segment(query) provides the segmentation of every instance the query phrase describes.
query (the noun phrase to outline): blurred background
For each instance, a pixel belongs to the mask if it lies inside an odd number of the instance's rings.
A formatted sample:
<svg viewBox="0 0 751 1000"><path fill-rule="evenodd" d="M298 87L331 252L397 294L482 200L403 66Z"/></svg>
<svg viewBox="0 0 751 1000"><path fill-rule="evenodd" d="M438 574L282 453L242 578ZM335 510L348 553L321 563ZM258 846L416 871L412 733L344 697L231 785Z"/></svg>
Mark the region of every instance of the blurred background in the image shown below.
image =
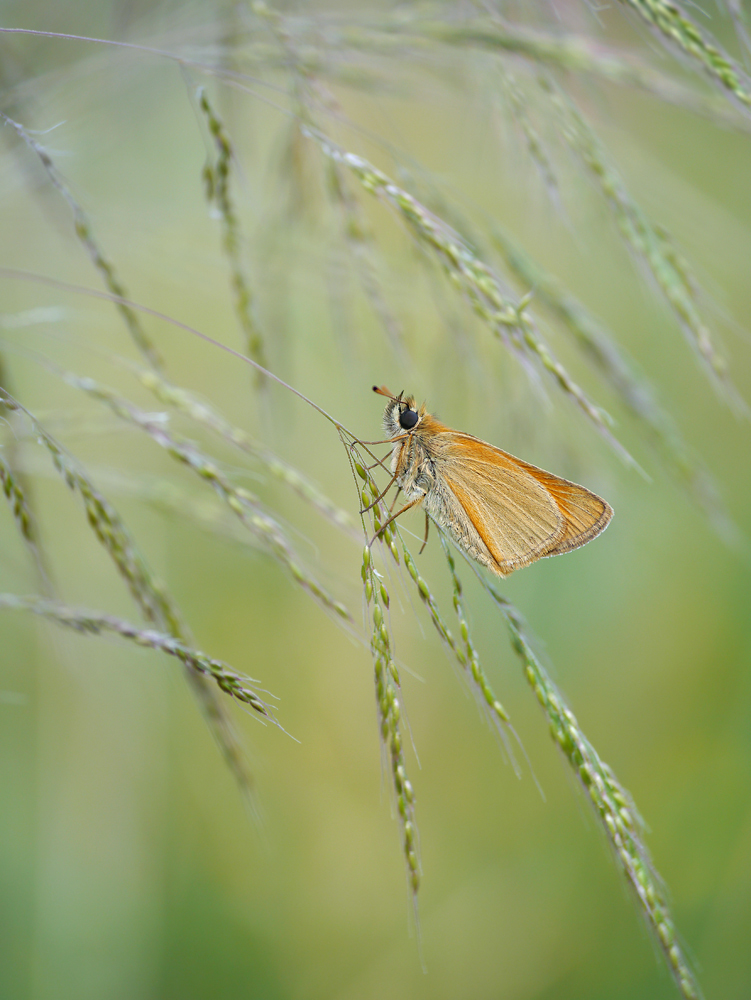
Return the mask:
<svg viewBox="0 0 751 1000"><path fill-rule="evenodd" d="M497 612L460 559L472 635L485 669L519 736L519 777L442 645L408 577L379 550L375 557L389 590L422 861L418 943L388 775L382 763L363 588L359 497L337 429L298 397L168 319L197 329L243 354L252 346L269 368L366 441L380 438L382 401L369 390L374 383L413 393L444 421L603 494L616 510L611 527L590 546L517 572L500 586L524 617L535 647L594 745L632 794L648 826L647 844L670 893L676 925L707 997L746 998L751 992L751 574L751 432L744 402L751 399L749 117L619 5L595 11L585 3L414 6L309 4L275 8L189 3L4 1L0 26L131 42L131 47L31 34L0 33L0 110L25 131L4 122L0 155L0 381L71 454L114 507L179 608L194 644L272 691L281 729L262 725L223 695L254 782L254 820L175 660L124 641L76 634L18 610L0 609L0 995L10 998L431 998L577 1000L674 997L676 989L566 760L556 749ZM126 587L25 416L4 410L0 441L38 523L43 579L7 505L0 509L0 592L46 595L146 626ZM639 465L625 461L531 354L507 349L400 213L372 196L345 165L332 166L315 134L373 163L437 215L498 275L512 302L531 291L528 316L577 384L613 417L612 433ZM60 370L98 380L209 457L234 485L257 493L309 573L351 612L351 625L324 611L195 474L138 427L60 376ZM128 298L166 316L138 314L171 382L194 393L317 485L351 520L337 526L253 459L145 389L131 365L147 366L105 290L103 258ZM418 565L455 632L446 562L435 531ZM723 5L694 15L742 64L745 42ZM680 256L635 253L644 219L670 233ZM733 381L712 378L690 342L704 324ZM691 325L664 293L690 267L697 322ZM416 554L424 528L421 514L405 515L401 533ZM232 271L253 300L240 322ZM634 361L602 366L613 343ZM510 267L522 251L537 277ZM587 329L607 347L583 349Z"/></svg>

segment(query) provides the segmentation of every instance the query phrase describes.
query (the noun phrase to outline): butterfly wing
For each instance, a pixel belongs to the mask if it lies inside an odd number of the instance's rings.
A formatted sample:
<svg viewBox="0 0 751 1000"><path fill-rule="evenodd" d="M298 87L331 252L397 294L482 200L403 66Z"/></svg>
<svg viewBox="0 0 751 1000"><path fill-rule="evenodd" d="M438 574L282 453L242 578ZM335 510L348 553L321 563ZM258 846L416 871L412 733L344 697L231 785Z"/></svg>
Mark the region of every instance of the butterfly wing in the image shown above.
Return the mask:
<svg viewBox="0 0 751 1000"><path fill-rule="evenodd" d="M612 508L600 497L581 486L524 463L520 462L553 497L565 520L566 530L563 536L546 555L554 555L564 553L580 546L591 540L603 531L608 524L613 514Z"/></svg>
<svg viewBox="0 0 751 1000"><path fill-rule="evenodd" d="M545 556L559 554L580 546L601 532L610 520L613 511L602 499L580 486L546 472L470 435L453 433L445 438L441 448L442 468L446 485L486 547L496 565L484 559L480 560L502 576ZM464 544L455 531L451 530L459 544Z"/></svg>
<svg viewBox="0 0 751 1000"><path fill-rule="evenodd" d="M468 435L453 434L443 454L442 473L448 491L460 508L443 521L460 544L477 557L464 541L474 530L492 559L479 559L500 575L505 575L536 560L562 541L566 532L566 522L550 492L510 456ZM470 524L463 524L462 512Z"/></svg>

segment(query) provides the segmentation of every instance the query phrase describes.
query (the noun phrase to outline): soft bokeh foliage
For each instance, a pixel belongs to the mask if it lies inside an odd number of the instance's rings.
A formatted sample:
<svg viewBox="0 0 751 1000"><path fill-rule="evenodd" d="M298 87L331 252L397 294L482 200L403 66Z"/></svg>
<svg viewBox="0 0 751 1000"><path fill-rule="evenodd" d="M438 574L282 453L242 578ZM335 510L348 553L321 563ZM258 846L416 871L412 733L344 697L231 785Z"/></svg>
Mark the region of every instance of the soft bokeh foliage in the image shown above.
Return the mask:
<svg viewBox="0 0 751 1000"><path fill-rule="evenodd" d="M525 749L514 748L521 780L442 643L408 575L377 545L373 554L390 595L389 628L401 677L404 759L415 794L422 874L417 945L387 757L381 748L361 572L360 490L336 428L304 401L179 325L85 292L109 290L256 358L364 440L379 439L382 402L369 391L373 382L413 393L445 421L598 491L615 507L614 523L593 545L514 574L499 589L523 613L535 647L595 748L632 794L648 826L647 845L669 888L675 922L708 997L747 998L751 984L751 752L750 430L744 400L751 400L749 130L742 75L733 95L659 45L637 14L661 5L511 4L491 8L300 5L300 10L138 2L3 4L0 25L129 41L139 48L0 32L0 110L25 131L4 124L0 168L0 382L79 463L91 485L68 490L30 419L4 408L0 442L9 504L0 509L0 592L54 598L180 641L246 676L284 729L266 724L203 677L236 726L254 788L255 821L174 657L112 637L77 634L18 610L0 608L0 961L3 998L452 998L658 1000L676 989L524 677L502 616L459 558L471 642ZM451 579L436 531L421 557L422 515L406 514L401 531L448 624L458 634ZM101 545L83 510L87 488L107 499L146 559L146 579L102 507ZM731 3L703 23L743 64L744 30L734 32ZM160 391L131 335L134 321L165 363ZM569 385L614 417L603 435ZM380 190L349 156L363 157L400 189ZM398 192L435 212L438 239ZM218 427L195 409L202 399L230 423ZM446 246L468 250L461 275ZM181 620L157 598L162 579ZM23 534L26 506L38 530Z"/></svg>

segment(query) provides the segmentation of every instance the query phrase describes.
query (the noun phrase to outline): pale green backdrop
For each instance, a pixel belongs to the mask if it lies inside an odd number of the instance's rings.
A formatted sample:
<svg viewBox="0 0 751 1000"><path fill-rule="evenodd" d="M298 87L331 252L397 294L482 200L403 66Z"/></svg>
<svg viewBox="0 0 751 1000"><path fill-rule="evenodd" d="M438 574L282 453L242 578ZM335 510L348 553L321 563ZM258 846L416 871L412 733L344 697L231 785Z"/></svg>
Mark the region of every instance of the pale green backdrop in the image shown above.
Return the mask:
<svg viewBox="0 0 751 1000"><path fill-rule="evenodd" d="M380 437L381 406L371 384L412 391L446 421L602 493L616 510L607 533L579 552L535 564L502 583L590 740L633 795L648 826L647 844L669 889L676 925L708 998L741 1000L751 995L751 592L747 542L751 529L751 435L747 415L712 384L646 269L625 247L595 180L561 137L536 75L550 73L585 115L634 200L673 236L697 278L699 307L742 398L751 401L749 119L617 5L595 14L584 4L503 5L498 9L301 6L278 21L239 6L80 1L76 4L1 3L0 25L129 41L159 52L57 38L0 34L0 106L48 154L132 299L245 351L233 307L219 211L207 204L200 171L217 157L196 92L203 85L232 140L231 185L242 262L270 368L367 441ZM0 610L0 995L8 1000L236 1000L398 1000L649 1000L678 995L586 800L555 745L495 609L460 564L475 645L519 736L519 780L405 577L379 553L390 596L421 848L418 943L388 776L381 757L362 585L358 495L336 430L302 401L274 384L260 391L245 364L152 315L142 318L175 383L194 391L317 483L353 520L352 535L333 526L251 460L149 395L117 358L138 359L122 320L108 300L0 272L0 330L5 386L73 453L117 509L179 605L197 647L255 678L275 696L282 732L228 702L256 787L257 822L248 813L174 659L118 640L77 635L18 611ZM347 150L366 157L441 216L505 277L491 234L499 225L590 310L642 367L692 455L714 480L720 499L706 511L671 472L668 459L535 296L527 308L575 380L614 417L613 432L646 473L626 464L544 372L533 379L474 313L405 224L343 171L363 233L335 197L320 146L298 130L301 92L308 120ZM26 475L45 562L60 600L142 622L126 588L26 422L3 412L2 454ZM350 629L326 615L274 560L234 526L209 488L140 431L61 379L47 363L102 381L211 454L234 483L258 493L283 526L305 565L352 612ZM0 160L0 264L96 291L104 287L38 154L6 123ZM479 45L445 45L429 35L398 46L399 20L421 15L452 25L466 17L589 40L592 53L624 52L720 109L725 126L633 88ZM0 509L0 592L34 595L44 586L6 506ZM453 615L443 553L436 533L418 562L449 622ZM739 56L742 47L724 10L700 22ZM404 516L405 540L423 532L420 515ZM513 112L509 73L527 110ZM519 296L530 285L507 278Z"/></svg>

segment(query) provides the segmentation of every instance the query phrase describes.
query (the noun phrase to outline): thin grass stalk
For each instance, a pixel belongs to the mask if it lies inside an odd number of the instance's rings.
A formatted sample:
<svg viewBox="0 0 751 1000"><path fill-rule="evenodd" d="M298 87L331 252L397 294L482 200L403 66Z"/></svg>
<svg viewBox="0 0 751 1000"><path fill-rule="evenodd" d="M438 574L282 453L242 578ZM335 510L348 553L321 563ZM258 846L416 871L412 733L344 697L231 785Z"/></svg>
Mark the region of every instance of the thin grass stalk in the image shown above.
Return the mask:
<svg viewBox="0 0 751 1000"><path fill-rule="evenodd" d="M495 694L481 665L479 655L471 636L463 599L463 589L457 572L453 555L443 532L439 533L447 560L452 581L453 593L453 605L460 627L460 632L464 646L464 668L475 690L479 702L504 739L507 750L513 762L509 743L506 738L506 728L511 732L509 715Z"/></svg>
<svg viewBox="0 0 751 1000"><path fill-rule="evenodd" d="M8 440L0 444L0 479L3 491L10 505L15 521L36 569L39 588L46 596L54 596L54 583L47 557L41 543L38 517L35 513L33 485L23 466L21 459L21 446L16 426L15 413L9 409L7 415L3 392L10 392L12 381L4 356L0 353L0 414L10 428L11 433Z"/></svg>
<svg viewBox="0 0 751 1000"><path fill-rule="evenodd" d="M258 461L276 479L283 483L339 528L349 529L354 525L351 516L327 497L303 472L286 462L255 441L243 430L232 424L208 403L187 390L171 383L154 371L138 368L137 373L139 380L159 401L172 406L189 417L197 423L209 428L226 441Z"/></svg>
<svg viewBox="0 0 751 1000"><path fill-rule="evenodd" d="M616 451L628 460L628 454L612 435L605 413L591 402L546 345L526 311L528 300L514 301L502 287L498 278L449 227L407 192L393 183L387 176L364 159L334 146L329 140L308 130L308 134L317 140L326 155L348 167L360 181L364 189L391 205L417 239L432 251L450 278L466 296L472 308L494 335L517 357L534 359L553 379L566 396L576 403Z"/></svg>
<svg viewBox="0 0 751 1000"><path fill-rule="evenodd" d="M401 728L400 680L393 653L393 642L387 622L389 594L374 567L370 549L367 545L363 554L362 574L365 587L366 603L372 606L372 626L370 644L374 667L375 692L382 746L388 761L388 768L402 833L402 845L409 887L415 908L421 875L418 835L415 812L415 794L407 773Z"/></svg>
<svg viewBox="0 0 751 1000"><path fill-rule="evenodd" d="M651 66L633 53L616 50L586 36L558 31L554 34L482 16L440 21L421 16L409 19L401 12L389 23L368 26L367 30L355 25L344 26L336 33L339 46L353 48L352 60L357 60L361 51L377 53L393 60L400 58L434 58L436 42L464 52L480 50L496 54L507 64L525 65L532 70L547 69L559 71L642 91L661 101L690 111L724 126L747 132L751 129L751 123L722 97L707 96ZM328 67L336 75L341 64L319 55L313 56L318 72L325 73Z"/></svg>
<svg viewBox="0 0 751 1000"><path fill-rule="evenodd" d="M182 487L162 477L135 474L130 472L125 476L110 469L97 469L92 472L98 483L109 493L137 500L168 518L182 518L209 534L232 544L250 548L253 552L266 551L255 536L251 535L216 495L194 495ZM39 469L33 468L34 473L38 475Z"/></svg>
<svg viewBox="0 0 751 1000"><path fill-rule="evenodd" d="M350 253L350 258L359 278L361 286L374 314L379 320L389 339L391 346L399 358L406 359L403 331L397 319L387 304L377 273L374 257L374 235L357 200L353 195L343 177L337 163L330 159L327 174L327 190L341 213L344 242Z"/></svg>
<svg viewBox="0 0 751 1000"><path fill-rule="evenodd" d="M465 674L480 706L499 733L510 756L511 752L507 729L510 732L510 718L505 708L495 694L481 665L478 652L472 640L462 600L462 587L455 569L454 561L441 532L441 539L447 557L452 579L453 593L453 606L460 625L461 643L457 641L441 615L437 602L426 580L419 572L410 552L402 542L404 563L408 573L418 592L420 599L427 609L433 624L442 640Z"/></svg>
<svg viewBox="0 0 751 1000"><path fill-rule="evenodd" d="M0 399L8 409L22 411L31 424L37 439L47 450L55 467L69 488L81 497L90 527L113 562L147 621L181 642L185 640L185 629L176 605L160 581L154 577L122 520L112 504L100 494L82 468L29 411L1 388ZM198 670L187 668L186 675L223 756L247 802L251 803L253 782L229 719L206 678Z"/></svg>
<svg viewBox="0 0 751 1000"><path fill-rule="evenodd" d="M37 534L36 528L31 511L27 503L25 493L20 481L4 457L0 453L0 484L8 502L19 530L26 543L36 552Z"/></svg>
<svg viewBox="0 0 751 1000"><path fill-rule="evenodd" d="M642 913L659 946L671 975L685 1000L700 1000L701 992L698 982L679 943L664 887L643 840L644 826L631 797L585 736L572 712L525 639L520 613L499 593L493 584L481 577L481 582L503 615L510 633L512 646L522 663L525 675L547 718L553 740L563 753L591 803L613 851L617 863L633 889Z"/></svg>
<svg viewBox="0 0 751 1000"><path fill-rule="evenodd" d="M629 7L658 32L663 41L676 48L700 65L725 94L747 109L751 107L751 80L709 34L701 29L685 12L679 5L669 0L619 0L622 4Z"/></svg>
<svg viewBox="0 0 751 1000"><path fill-rule="evenodd" d="M249 356L263 367L267 367L264 339L255 315L253 291L244 266L240 248L241 238L239 222L230 190L231 169L234 156L233 146L227 130L210 103L205 88L200 88L198 92L199 107L205 116L211 136L217 150L216 163L207 161L203 169L203 180L207 201L215 206L222 223L222 245L230 270L230 282L236 316L244 336L244 347ZM255 378L258 386L263 385L265 381L262 373L256 368Z"/></svg>
<svg viewBox="0 0 751 1000"><path fill-rule="evenodd" d="M32 414L6 393L0 391L5 405L10 409L22 410L31 424L36 438L49 452L54 466L70 489L78 494L83 502L88 521L98 539L112 559L146 619L176 636L182 635L183 627L176 606L162 585L152 574L116 510L97 490L82 468L63 447L40 423Z"/></svg>
<svg viewBox="0 0 751 1000"><path fill-rule="evenodd" d="M401 728L400 679L394 656L394 645L388 625L390 597L382 576L375 568L371 545L377 536L398 565L399 559L393 527L386 524L388 515L380 499L380 492L359 451L357 442L346 436L342 435L355 482L359 479L365 484L361 493L363 508L361 515L363 531L367 540L366 512L377 534L364 548L361 567L365 606L372 609L372 623L370 631L370 646L374 667L375 692L379 723L379 732L384 756L388 762L388 769L402 833L402 847L409 889L412 897L416 922L418 918L417 898L421 877L418 830L416 823L414 789L407 775Z"/></svg>
<svg viewBox="0 0 751 1000"><path fill-rule="evenodd" d="M631 196L619 175L608 159L597 137L579 110L567 95L549 80L540 79L539 83L550 99L557 112L555 121L564 139L579 156L597 183L615 220L622 237L633 254L646 265L657 286L676 316L689 342L703 363L705 369L722 388L726 397L739 407L743 405L729 377L727 362L713 342L711 332L702 319L697 306L696 283L685 260L676 249L670 236L662 227L653 224Z"/></svg>
<svg viewBox="0 0 751 1000"><path fill-rule="evenodd" d="M541 135L535 127L529 115L528 100L512 74L501 66L500 79L502 91L507 105L524 138L530 158L537 168L552 204L560 208L560 191L556 172Z"/></svg>
<svg viewBox="0 0 751 1000"><path fill-rule="evenodd" d="M251 531L273 557L287 569L296 582L327 610L346 620L351 620L347 609L321 586L314 577L303 568L295 551L280 526L262 507L259 500L250 491L234 486L213 461L208 458L194 445L167 430L163 421L144 411L91 378L78 376L62 372L62 376L67 383L104 403L120 418L144 431L173 458L189 468L210 485L247 529Z"/></svg>
<svg viewBox="0 0 751 1000"><path fill-rule="evenodd" d="M731 539L736 533L711 475L698 458L694 456L672 420L656 401L654 387L601 323L553 276L531 259L507 233L494 225L492 232L494 244L501 253L507 267L533 292L534 300L548 310L597 368L631 414L647 428L652 442L666 461L669 471L704 511L710 521L721 535Z"/></svg>
<svg viewBox="0 0 751 1000"><path fill-rule="evenodd" d="M75 233L102 277L106 288L113 297L113 301L138 349L151 366L159 371L163 365L161 355L144 329L136 312L124 299L128 298L126 288L118 278L114 265L107 257L94 235L88 216L77 201L48 152L18 123L0 111L0 117L15 130L18 135L37 156L42 164L52 184L61 195L72 212Z"/></svg>
<svg viewBox="0 0 751 1000"><path fill-rule="evenodd" d="M223 661L210 657L171 635L151 629L144 629L123 619L99 612L74 608L57 601L51 601L35 595L23 596L0 593L0 607L27 611L63 626L79 632L94 635L113 634L133 642L138 646L158 650L177 659L190 670L210 678L221 691L276 724L270 708L250 685L256 682L235 671Z"/></svg>
<svg viewBox="0 0 751 1000"><path fill-rule="evenodd" d="M734 26L737 38L745 50L745 56L744 60L748 67L748 55L751 54L751 35L748 28L748 17L743 8L742 0L728 0L726 5Z"/></svg>
<svg viewBox="0 0 751 1000"><path fill-rule="evenodd" d="M382 579L375 569L370 547L364 547L361 573L363 581L366 605L372 608L372 622L370 645L373 660L376 702L379 722L379 733L384 754L388 762L388 770L402 834L402 847L409 887L417 916L417 897L421 876L418 833L415 811L415 794L407 773L401 728L400 677L394 660L393 643L387 621L390 598Z"/></svg>

